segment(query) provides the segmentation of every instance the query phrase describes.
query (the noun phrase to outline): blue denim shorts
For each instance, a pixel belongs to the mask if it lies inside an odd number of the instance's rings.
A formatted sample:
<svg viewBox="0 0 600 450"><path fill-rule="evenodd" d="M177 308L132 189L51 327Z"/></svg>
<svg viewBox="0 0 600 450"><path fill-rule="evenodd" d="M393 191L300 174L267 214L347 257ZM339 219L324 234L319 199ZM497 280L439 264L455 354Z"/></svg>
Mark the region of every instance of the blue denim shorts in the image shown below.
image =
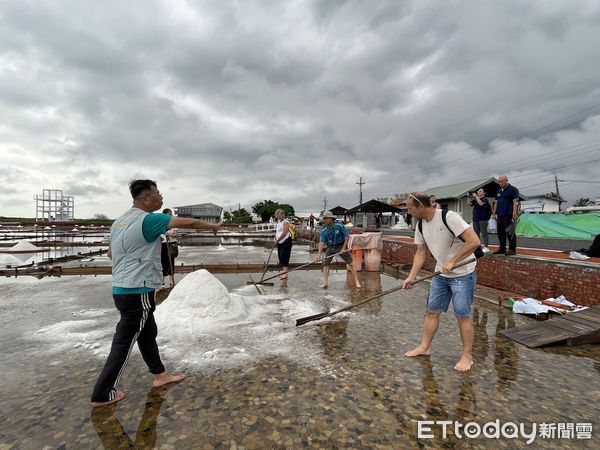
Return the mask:
<svg viewBox="0 0 600 450"><path fill-rule="evenodd" d="M450 278L439 275L434 277L431 283L427 308L430 311L442 312L447 312L451 300L454 312L457 317L471 317L471 307L473 300L476 283L476 272L471 273L463 276Z"/></svg>

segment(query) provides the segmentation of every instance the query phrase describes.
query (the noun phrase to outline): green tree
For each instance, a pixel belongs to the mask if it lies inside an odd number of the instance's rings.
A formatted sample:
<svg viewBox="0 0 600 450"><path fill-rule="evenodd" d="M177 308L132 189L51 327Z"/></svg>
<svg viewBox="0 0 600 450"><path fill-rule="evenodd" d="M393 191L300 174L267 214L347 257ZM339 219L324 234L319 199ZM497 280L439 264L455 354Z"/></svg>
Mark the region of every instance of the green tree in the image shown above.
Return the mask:
<svg viewBox="0 0 600 450"><path fill-rule="evenodd" d="M94 214L93 219L100 220L109 220L109 219L105 214L97 213L98 214Z"/></svg>
<svg viewBox="0 0 600 450"><path fill-rule="evenodd" d="M589 198L580 198L572 205L575 207L593 206L594 204L594 202Z"/></svg>
<svg viewBox="0 0 600 450"><path fill-rule="evenodd" d="M269 221L270 217L274 216L276 210L280 208L285 212L286 217L291 217L295 215L295 210L291 205L287 204L280 204L271 200L263 200L265 201L259 202L252 206L252 211L259 216L260 216L262 221L265 222Z"/></svg>
<svg viewBox="0 0 600 450"><path fill-rule="evenodd" d="M251 223L252 219L250 214L245 208L241 208L241 209L230 212L226 211L224 214L224 221L228 223Z"/></svg>

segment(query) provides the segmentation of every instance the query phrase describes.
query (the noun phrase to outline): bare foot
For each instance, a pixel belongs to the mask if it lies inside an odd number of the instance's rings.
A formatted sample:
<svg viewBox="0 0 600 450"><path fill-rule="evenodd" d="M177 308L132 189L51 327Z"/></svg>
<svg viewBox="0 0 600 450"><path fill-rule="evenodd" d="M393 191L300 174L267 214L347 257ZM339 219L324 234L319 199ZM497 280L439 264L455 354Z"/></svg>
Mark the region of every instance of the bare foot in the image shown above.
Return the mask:
<svg viewBox="0 0 600 450"><path fill-rule="evenodd" d="M155 388L163 386L170 383L178 382L186 378L184 375L172 375L165 372L154 376L153 385Z"/></svg>
<svg viewBox="0 0 600 450"><path fill-rule="evenodd" d="M360 288L363 286L358 282L356 282L356 288Z"/></svg>
<svg viewBox="0 0 600 450"><path fill-rule="evenodd" d="M432 355L431 354L431 349L426 349L420 346L419 346L414 349L405 353L406 358L407 357L426 356Z"/></svg>
<svg viewBox="0 0 600 450"><path fill-rule="evenodd" d="M461 372L465 372L470 370L472 366L474 360L470 357L461 356L461 357L454 367L454 369Z"/></svg>
<svg viewBox="0 0 600 450"><path fill-rule="evenodd" d="M116 395L115 399L109 401L103 402L91 402L92 409L93 408L95 408L107 406L115 404L124 399L125 399L128 393L127 391L122 391L118 390L116 394Z"/></svg>
<svg viewBox="0 0 600 450"><path fill-rule="evenodd" d="M328 285L327 283L324 283L319 286L319 287L323 289L325 289L329 286Z"/></svg>

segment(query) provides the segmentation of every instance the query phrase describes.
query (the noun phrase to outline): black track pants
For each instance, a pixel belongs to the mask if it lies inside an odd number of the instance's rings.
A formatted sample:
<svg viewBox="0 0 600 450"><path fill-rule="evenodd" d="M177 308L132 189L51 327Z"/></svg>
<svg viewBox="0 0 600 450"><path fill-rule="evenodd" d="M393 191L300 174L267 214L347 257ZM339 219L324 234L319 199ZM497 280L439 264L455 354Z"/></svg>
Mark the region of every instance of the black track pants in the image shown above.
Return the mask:
<svg viewBox="0 0 600 450"><path fill-rule="evenodd" d="M157 329L153 314L156 308L154 300L154 291L148 293L136 294L113 295L115 305L120 314L120 320L117 325L110 352L104 367L96 383L92 396L92 402L103 402L113 400L116 395L118 382L125 368L132 349L136 341L143 358L152 374L159 374L165 371L164 367L161 361L156 341Z"/></svg>

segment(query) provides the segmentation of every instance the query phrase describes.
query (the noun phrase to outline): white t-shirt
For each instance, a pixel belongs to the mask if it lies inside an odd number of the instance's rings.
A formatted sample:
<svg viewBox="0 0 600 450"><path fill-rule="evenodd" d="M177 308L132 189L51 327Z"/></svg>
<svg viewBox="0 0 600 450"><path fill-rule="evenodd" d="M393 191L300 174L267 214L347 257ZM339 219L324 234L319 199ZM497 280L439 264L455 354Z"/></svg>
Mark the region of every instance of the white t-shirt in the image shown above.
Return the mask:
<svg viewBox="0 0 600 450"><path fill-rule="evenodd" d="M415 230L414 242L417 244L425 244L435 259L436 263L435 271L440 271L443 265L459 252L464 243L458 238L469 226L460 215L453 211L448 211L446 217L447 224L455 234L455 238L445 225L442 219L442 210L436 209L433 219L429 222L422 218L423 236L419 231L418 224ZM455 277L467 275L473 272L476 267L476 262L454 269L448 274L442 276L451 277ZM473 255L469 255L466 259L473 257Z"/></svg>
<svg viewBox="0 0 600 450"><path fill-rule="evenodd" d="M286 223L290 224L289 223L286 218L282 221L277 221L276 226L276 233L275 238L278 239L283 233L283 224ZM284 242L291 237L289 231L289 227L288 230L287 237L278 242L280 244Z"/></svg>

